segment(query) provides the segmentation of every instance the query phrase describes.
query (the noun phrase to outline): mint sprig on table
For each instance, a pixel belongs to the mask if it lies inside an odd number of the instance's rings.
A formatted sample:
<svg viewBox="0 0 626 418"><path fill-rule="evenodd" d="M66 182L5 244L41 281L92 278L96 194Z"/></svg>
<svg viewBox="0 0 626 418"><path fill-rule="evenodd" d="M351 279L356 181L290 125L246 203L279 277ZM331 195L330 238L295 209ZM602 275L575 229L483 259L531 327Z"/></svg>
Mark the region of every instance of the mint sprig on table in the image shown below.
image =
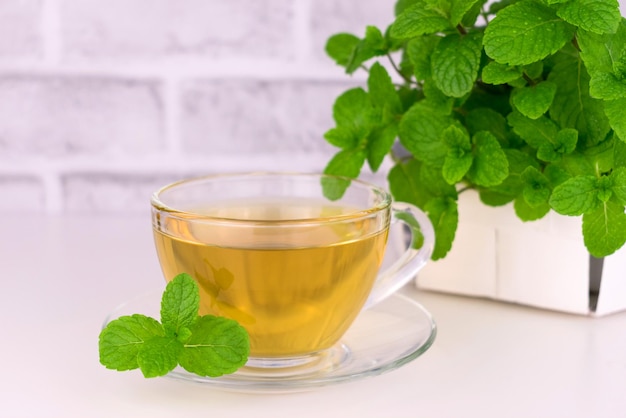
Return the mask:
<svg viewBox="0 0 626 418"><path fill-rule="evenodd" d="M340 149L329 162L324 172L356 179L366 163L376 172L387 155L394 163L387 177L394 199L415 204L429 214L437 236L433 259L444 258L453 244L459 217L457 204L459 193L476 189L485 205L498 206L512 202L517 216L525 222L543 218L551 209L560 214L582 217L584 243L591 254L599 258L613 253L626 243L626 50L626 21L620 14L618 0L503 0L488 3L484 0L398 0L395 6L396 20L384 31L368 25L363 38L346 32L329 37L325 50L349 75L359 70L368 72L367 86L349 89L337 98L332 109L336 126L326 132L325 140ZM328 198L339 198L349 183L325 185ZM387 68L397 73L393 80Z"/></svg>
<svg viewBox="0 0 626 418"><path fill-rule="evenodd" d="M131 370L139 368L146 378L166 375L179 365L189 372L202 376L216 377L234 372L246 363L250 350L248 333L235 320L210 315L198 316L199 304L199 290L197 284L189 274L182 273L168 283L162 297L160 314L161 323L153 318L140 314L120 317L108 323L99 335L99 354L101 364L108 368L120 371Z"/></svg>

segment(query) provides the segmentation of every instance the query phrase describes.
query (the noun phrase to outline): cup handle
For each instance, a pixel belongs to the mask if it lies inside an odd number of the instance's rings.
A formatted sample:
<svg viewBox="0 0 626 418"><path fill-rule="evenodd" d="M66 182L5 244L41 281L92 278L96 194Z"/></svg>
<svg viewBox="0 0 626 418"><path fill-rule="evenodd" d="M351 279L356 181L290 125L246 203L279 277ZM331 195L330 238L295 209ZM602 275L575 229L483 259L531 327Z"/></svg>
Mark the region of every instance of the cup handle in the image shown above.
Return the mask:
<svg viewBox="0 0 626 418"><path fill-rule="evenodd" d="M362 309L367 309L380 302L395 292L411 280L430 258L433 250L435 237L433 226L425 213L413 205L402 202L393 202L391 208L391 223L401 222L407 226L411 232L411 240L408 247L398 260L393 263L389 268L379 274L371 293Z"/></svg>

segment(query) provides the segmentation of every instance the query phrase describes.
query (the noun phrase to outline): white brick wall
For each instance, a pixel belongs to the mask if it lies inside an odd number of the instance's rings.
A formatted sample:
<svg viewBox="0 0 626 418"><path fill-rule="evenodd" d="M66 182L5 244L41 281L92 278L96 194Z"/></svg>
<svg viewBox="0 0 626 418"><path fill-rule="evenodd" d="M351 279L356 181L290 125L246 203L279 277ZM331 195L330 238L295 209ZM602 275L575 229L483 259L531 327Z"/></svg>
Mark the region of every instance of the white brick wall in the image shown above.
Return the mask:
<svg viewBox="0 0 626 418"><path fill-rule="evenodd" d="M40 26L42 7L42 0L21 0L17 1L3 0L0 3L0 57L4 60L10 59L13 60L25 58L36 58L42 56L43 35L40 30Z"/></svg>
<svg viewBox="0 0 626 418"><path fill-rule="evenodd" d="M183 151L195 154L210 155L215 153L233 155L239 154L243 148L252 153L265 153L269 150L280 150L285 153L318 152L323 153L330 149L321 138L320 129L324 126L330 126L329 116L334 98L346 88L346 84L326 81L286 80L221 79L193 81L183 84L181 99L181 144Z"/></svg>
<svg viewBox="0 0 626 418"><path fill-rule="evenodd" d="M392 21L394 0L0 0L0 197L0 212L73 213L146 211L150 192L160 185L185 176L232 171L263 170L321 171L334 150L322 140L322 133L332 126L331 105L337 94L348 86L362 82L362 77L349 78L324 55L323 46L329 35L343 30L361 35L368 23L383 28Z"/></svg>
<svg viewBox="0 0 626 418"><path fill-rule="evenodd" d="M0 148L2 155L18 159L39 156L59 159L84 155L110 158L119 155L140 156L161 151L165 148L163 129L163 108L160 82L152 80L139 80L111 79L102 77L62 76L6 75L0 79Z"/></svg>
<svg viewBox="0 0 626 418"><path fill-rule="evenodd" d="M293 56L294 50L291 33L296 0L230 0L226 1L184 0L62 0L60 8L60 18L63 23L61 33L68 57L74 59L102 58L115 60L178 56L183 55L202 57L240 57L248 59L258 57L284 59Z"/></svg>
<svg viewBox="0 0 626 418"><path fill-rule="evenodd" d="M362 30L366 24L389 24L394 0L113 0L0 0L0 195L10 197L0 202L0 212L12 211L48 213L137 212L147 210L149 194L158 186L185 176L232 171L263 170L293 170L320 171L335 150L324 142L321 135L332 125L331 108L335 95L363 78L350 79L322 53L326 37L340 30Z"/></svg>

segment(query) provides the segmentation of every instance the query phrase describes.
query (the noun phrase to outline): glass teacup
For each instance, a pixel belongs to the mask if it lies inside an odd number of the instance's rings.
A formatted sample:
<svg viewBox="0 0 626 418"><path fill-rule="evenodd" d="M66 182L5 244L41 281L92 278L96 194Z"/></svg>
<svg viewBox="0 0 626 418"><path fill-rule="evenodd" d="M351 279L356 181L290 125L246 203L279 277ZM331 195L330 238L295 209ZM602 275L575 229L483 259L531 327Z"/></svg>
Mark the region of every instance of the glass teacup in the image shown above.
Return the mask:
<svg viewBox="0 0 626 418"><path fill-rule="evenodd" d="M412 205L394 202L385 190L361 181L314 174L259 173L210 176L185 180L168 185L155 192L152 198L152 220L158 256L166 281L185 271L199 283L201 301L200 313L229 317L239 322L250 334L251 352L247 367L280 370L304 370L329 355L362 309L373 305L390 295L413 278L431 256L434 238L433 229L426 215ZM419 235L420 249L412 242L401 256L385 271L379 272L387 244L390 224L397 221L402 222ZM330 199L325 197L333 187L346 188L345 192Z"/></svg>

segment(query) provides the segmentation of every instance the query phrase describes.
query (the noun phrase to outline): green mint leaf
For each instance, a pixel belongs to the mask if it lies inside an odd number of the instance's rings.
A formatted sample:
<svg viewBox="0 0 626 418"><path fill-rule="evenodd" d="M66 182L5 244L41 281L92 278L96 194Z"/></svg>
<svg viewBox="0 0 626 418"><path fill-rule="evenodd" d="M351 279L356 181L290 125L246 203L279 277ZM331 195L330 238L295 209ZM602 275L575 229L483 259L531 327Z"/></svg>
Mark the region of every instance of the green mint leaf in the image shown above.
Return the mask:
<svg viewBox="0 0 626 418"><path fill-rule="evenodd" d="M135 369L139 367L137 359L141 347L149 340L155 337L164 335L164 330L162 325L154 319L140 314L136 314L131 316L123 316L112 321L101 331L99 338L99 354L101 364L107 368L122 371Z"/></svg>
<svg viewBox="0 0 626 418"><path fill-rule="evenodd" d="M562 159L558 163L559 167L565 170L569 173L571 177L580 176L595 176L597 171L596 168L587 156L580 152L575 151L574 153L564 155Z"/></svg>
<svg viewBox="0 0 626 418"><path fill-rule="evenodd" d="M215 377L234 372L246 363L250 349L247 332L235 321L229 319L209 315L201 316L191 329L192 335L184 345L179 357L179 364L187 371L203 376Z"/></svg>
<svg viewBox="0 0 626 418"><path fill-rule="evenodd" d="M626 50L622 50L622 52L618 59L615 61L614 68L614 72L613 72L618 79L622 81L626 78Z"/></svg>
<svg viewBox="0 0 626 418"><path fill-rule="evenodd" d="M412 214L408 212L399 211L394 214L395 218L404 222L411 229L412 237L411 248L416 249L421 249L424 243L424 237L418 222Z"/></svg>
<svg viewBox="0 0 626 418"><path fill-rule="evenodd" d="M501 0L492 3L489 5L488 14L494 15L500 12L501 10L510 5L518 2L520 0ZM546 1L550 1L552 0L548 0Z"/></svg>
<svg viewBox="0 0 626 418"><path fill-rule="evenodd" d="M374 107L378 107L382 108L391 115L397 115L403 113L402 104L391 79L387 71L380 63L376 62L371 66L367 82L370 99Z"/></svg>
<svg viewBox="0 0 626 418"><path fill-rule="evenodd" d="M463 36L456 34L451 34L444 37L436 46L431 59L431 71L433 79L438 88L445 94L452 97L461 97L471 91L477 77L482 49L482 35L478 33Z"/></svg>
<svg viewBox="0 0 626 418"><path fill-rule="evenodd" d="M570 0L560 5L557 9L557 15L567 22L571 24L592 32L600 34L616 32L621 19L618 0Z"/></svg>
<svg viewBox="0 0 626 418"><path fill-rule="evenodd" d="M515 88L519 88L526 87L528 83L526 79L524 78L521 78L517 79L507 83L510 86Z"/></svg>
<svg viewBox="0 0 626 418"><path fill-rule="evenodd" d="M543 146L547 146L550 147L558 132L558 126L550 119L544 116L542 116L536 119L531 119L526 117L520 113L515 111L508 115L507 119L509 123L513 128L514 132L517 134L532 147L537 149Z"/></svg>
<svg viewBox="0 0 626 418"><path fill-rule="evenodd" d="M480 108L488 108L494 110L502 115L506 115L512 111L509 94L502 94L498 92L500 88L493 89L489 88L482 88L482 87L473 90L465 100L460 99L462 102L457 105L468 111L474 110ZM507 86L500 87L507 90L508 86Z"/></svg>
<svg viewBox="0 0 626 418"><path fill-rule="evenodd" d="M425 210L434 228L435 234L435 246L431 258L434 260L444 258L451 248L456 232L458 224L458 209L456 200L449 197L434 198L428 201L425 206Z"/></svg>
<svg viewBox="0 0 626 418"><path fill-rule="evenodd" d="M351 128L343 126L339 127L333 128L324 133L324 138L331 144L337 147L345 149L353 148L357 146L360 140L360 139Z"/></svg>
<svg viewBox="0 0 626 418"><path fill-rule="evenodd" d="M601 35L583 30L578 30L577 39L581 51L580 55L591 77L589 85L589 94L596 99L614 100L626 97L626 66L626 23L622 19L616 33Z"/></svg>
<svg viewBox="0 0 626 418"><path fill-rule="evenodd" d="M465 124L471 136L480 131L487 131L494 135L502 145L508 144L509 140L509 133L506 119L499 113L492 109L481 107L470 111L465 118Z"/></svg>
<svg viewBox="0 0 626 418"><path fill-rule="evenodd" d="M470 138L466 131L455 125L451 125L442 132L441 139L448 148L460 148L466 151L471 151L471 143Z"/></svg>
<svg viewBox="0 0 626 418"><path fill-rule="evenodd" d="M536 208L540 206L547 206L549 210L548 202L551 192L550 183L547 177L546 177L538 170L534 167L528 167L522 173L521 177L525 184L523 191L523 197L526 203L532 208Z"/></svg>
<svg viewBox="0 0 626 418"><path fill-rule="evenodd" d="M325 169L324 174L347 177L348 178L356 178L359 174L366 157L365 152L361 149L351 149L349 150L343 150L338 152L331 160Z"/></svg>
<svg viewBox="0 0 626 418"><path fill-rule="evenodd" d="M568 154L574 151L576 148L578 140L578 132L576 129L566 128L559 131L555 139L555 149L558 153L563 154Z"/></svg>
<svg viewBox="0 0 626 418"><path fill-rule="evenodd" d="M138 365L144 377L149 378L163 376L170 372L177 366L179 355L182 349L183 344L175 338L171 336L158 336L150 339L145 342L139 351L137 358Z"/></svg>
<svg viewBox="0 0 626 418"><path fill-rule="evenodd" d="M473 159L471 143L469 135L464 131L453 125L442 132L442 140L449 149L444 161L442 172L443 177L448 184L455 184L463 178L472 165Z"/></svg>
<svg viewBox="0 0 626 418"><path fill-rule="evenodd" d="M431 69L431 57L437 45L440 41L441 37L434 35L428 35L426 36L421 36L411 39L407 44L406 51L409 59L413 66L414 74L417 80L424 80L432 78Z"/></svg>
<svg viewBox="0 0 626 418"><path fill-rule="evenodd" d="M618 77L611 73L601 73L599 72L592 75L589 86L589 92L590 96L597 99L612 100L616 100L626 98L626 81L618 79Z"/></svg>
<svg viewBox="0 0 626 418"><path fill-rule="evenodd" d="M397 126L394 124L372 130L367 141L367 161L372 171L376 172L380 167L385 157L390 151L394 143L397 136Z"/></svg>
<svg viewBox="0 0 626 418"><path fill-rule="evenodd" d="M614 170L610 175L613 181L612 191L618 203L626 206L626 168L621 167Z"/></svg>
<svg viewBox="0 0 626 418"><path fill-rule="evenodd" d="M162 297L161 308L160 312L161 318L161 322L167 335L177 335L182 328L189 328L197 319L200 301L198 288L197 284L191 276L185 273L181 273L172 279L167 285Z"/></svg>
<svg viewBox="0 0 626 418"><path fill-rule="evenodd" d="M354 48L346 66L346 73L351 74L362 66L365 62L374 57L384 55L389 51L388 46L385 38L379 29L373 26L367 26L364 38L359 40Z"/></svg>
<svg viewBox="0 0 626 418"><path fill-rule="evenodd" d="M537 150L536 154L537 158L543 161L550 162L557 162L561 159L561 155L557 152L555 150L552 144L542 144Z"/></svg>
<svg viewBox="0 0 626 418"><path fill-rule="evenodd" d="M566 170L562 168L555 164L548 164L543 171L544 176L548 179L552 187L553 188L563 183L572 177Z"/></svg>
<svg viewBox="0 0 626 418"><path fill-rule="evenodd" d="M340 150L329 162L323 173L340 177L324 177L321 179L324 196L331 200L336 200L342 197L350 184L350 179L357 178L366 159L366 152L362 149Z"/></svg>
<svg viewBox="0 0 626 418"><path fill-rule="evenodd" d="M591 255L598 258L608 256L623 246L626 241L626 216L623 205L611 202L605 202L594 210L583 215L583 235L585 245Z"/></svg>
<svg viewBox="0 0 626 418"><path fill-rule="evenodd" d="M482 0L451 0L450 15L450 21L451 25L455 27L462 22L465 15L477 6L479 7L486 2Z"/></svg>
<svg viewBox="0 0 626 418"><path fill-rule="evenodd" d="M455 185L449 183L444 179L441 168L426 165L428 164L422 164L420 171L420 180L424 183L424 187L429 193L431 195L435 197L450 197L456 200L458 195Z"/></svg>
<svg viewBox="0 0 626 418"><path fill-rule="evenodd" d="M553 69L547 79L556 84L558 93L554 98L549 112L552 119L563 128L574 128L580 133L580 141L592 144L602 141L610 130L609 122L604 112L602 101L594 99L589 96L589 77L579 59L563 56Z"/></svg>
<svg viewBox="0 0 626 418"><path fill-rule="evenodd" d="M597 198L602 202L606 202L610 200L613 195L614 182L614 178L611 176L601 176L597 181L597 187L598 191Z"/></svg>
<svg viewBox="0 0 626 418"><path fill-rule="evenodd" d="M391 37L390 33L391 25L388 25L384 33L385 43L386 41L386 47L387 53L392 52L398 51L402 51L402 59L400 65L401 69L405 68L408 62L405 58L406 53L405 48L406 41L404 40L398 39ZM409 75L410 75L412 70L409 70L408 73L403 73Z"/></svg>
<svg viewBox="0 0 626 418"><path fill-rule="evenodd" d="M550 206L545 202L536 206L530 206L524 197L519 197L514 200L514 208L515 212L519 219L525 222L537 220L543 218L550 210Z"/></svg>
<svg viewBox="0 0 626 418"><path fill-rule="evenodd" d="M427 80L422 88L425 98L423 103L429 107L434 111L443 115L451 115L454 105L454 99L446 95L436 87L435 83L431 80Z"/></svg>
<svg viewBox="0 0 626 418"><path fill-rule="evenodd" d="M483 42L487 55L498 62L513 65L525 65L541 60L562 48L567 42L571 40L574 33L574 27L568 24L559 18L553 9L536 0L522 0L501 10L486 28Z"/></svg>
<svg viewBox="0 0 626 418"><path fill-rule="evenodd" d="M539 167L539 163L527 153L514 149L504 149L509 165L509 174L503 182L490 188L494 192L500 195L508 197L507 202L521 194L526 184L522 179L522 174L527 168L532 167L538 169Z"/></svg>
<svg viewBox="0 0 626 418"><path fill-rule="evenodd" d="M423 0L397 0L394 7L394 15L396 16L400 15L403 11L409 7L422 1Z"/></svg>
<svg viewBox="0 0 626 418"><path fill-rule="evenodd" d="M484 83L497 85L511 82L518 79L522 76L522 72L519 67L502 64L495 61L490 61L483 69L481 75L482 80Z"/></svg>
<svg viewBox="0 0 626 418"><path fill-rule="evenodd" d="M416 102L404 115L401 120L399 127L399 135L400 141L405 148L415 156L415 158L430 165L441 167L447 154L447 149L440 139L443 130L453 123L452 117L440 114L422 102Z"/></svg>
<svg viewBox="0 0 626 418"><path fill-rule="evenodd" d="M337 98L333 106L333 117L338 127L345 127L352 130L357 138L364 138L369 132L373 119L373 108L368 93L361 88L354 88L346 91Z"/></svg>
<svg viewBox="0 0 626 418"><path fill-rule="evenodd" d="M578 132L574 129L567 128L558 132L554 139L550 142L543 143L538 147L537 154L538 159L549 162L556 162L561 160L562 156L570 153L575 150L578 139Z"/></svg>
<svg viewBox="0 0 626 418"><path fill-rule="evenodd" d="M505 205L513 201L515 197L508 194L504 194L497 192L492 189L479 189L479 197L481 202L486 205L489 206L497 207Z"/></svg>
<svg viewBox="0 0 626 418"><path fill-rule="evenodd" d="M593 75L600 73L615 74L621 78L624 74L623 71L623 62L626 40L626 22L622 21L614 34L608 34L600 35L592 32L579 29L577 32L577 41L580 48L580 55L589 73Z"/></svg>
<svg viewBox="0 0 626 418"><path fill-rule="evenodd" d="M326 53L339 65L344 67L348 65L360 39L354 35L346 33L339 33L330 37L327 42L325 48Z"/></svg>
<svg viewBox="0 0 626 418"><path fill-rule="evenodd" d="M544 63L543 61L538 61L533 63L526 65L522 67L524 73L532 80L538 79L543 77Z"/></svg>
<svg viewBox="0 0 626 418"><path fill-rule="evenodd" d="M421 171L422 163L410 157L408 160L395 164L389 172L387 178L389 185L390 191L396 201L400 201L410 203L418 207L423 208L428 200L432 197L431 192L426 189L424 183L421 179Z"/></svg>
<svg viewBox="0 0 626 418"><path fill-rule="evenodd" d="M623 141L626 142L626 98L622 99L608 101L604 101L604 110L607 117L609 121L610 127L614 130L616 135Z"/></svg>
<svg viewBox="0 0 626 418"><path fill-rule="evenodd" d="M514 90L511 97L513 104L518 111L529 118L536 119L546 113L553 101L556 91L556 84L550 81L544 81L534 85Z"/></svg>
<svg viewBox="0 0 626 418"><path fill-rule="evenodd" d="M422 0L406 8L396 19L392 25L390 31L390 35L395 38L402 39L412 38L420 35L437 33L449 28L450 24L446 16L435 10L429 9L426 2Z"/></svg>
<svg viewBox="0 0 626 418"><path fill-rule="evenodd" d="M365 34L364 41L375 53L378 56L386 54L388 52L387 45L385 38L381 30L374 26L367 26Z"/></svg>
<svg viewBox="0 0 626 418"><path fill-rule="evenodd" d="M596 173L608 173L615 167L614 160L614 154L616 137L612 134L605 140L596 145L582 149L582 153L594 168Z"/></svg>
<svg viewBox="0 0 626 418"><path fill-rule="evenodd" d="M597 179L593 176L577 176L571 178L554 188L549 201L550 206L557 212L564 215L577 216L594 210L599 206Z"/></svg>
<svg viewBox="0 0 626 418"><path fill-rule="evenodd" d="M470 179L477 185L487 187L497 185L506 179L509 173L508 169L509 167L507 157L496 138L490 132L482 131L474 135L473 139L474 145L474 160L467 174Z"/></svg>
<svg viewBox="0 0 626 418"><path fill-rule="evenodd" d="M451 0L424 0L424 4L426 5L426 8L437 11L440 15L444 16L448 16L450 11L451 4Z"/></svg>
<svg viewBox="0 0 626 418"><path fill-rule="evenodd" d="M614 133L613 137L613 141L614 145L613 154L614 167L626 167L626 141L617 138L617 137Z"/></svg>
<svg viewBox="0 0 626 418"><path fill-rule="evenodd" d="M176 339L182 343L183 343L188 340L188 339L191 335L191 333L190 329L186 327L181 327L183 328L180 328L176 336Z"/></svg>
<svg viewBox="0 0 626 418"><path fill-rule="evenodd" d="M369 45L363 40L359 40L359 42L354 49L352 54L346 66L346 74L352 74L360 68L362 68L364 63L377 55L375 51L369 47Z"/></svg>
<svg viewBox="0 0 626 418"><path fill-rule="evenodd" d="M464 14L462 19L460 25L467 27L475 26L478 18L481 14L483 10L483 6L487 3L487 0L479 0L474 3L470 9ZM453 5L453 8L451 12L451 15L455 13L456 6Z"/></svg>

